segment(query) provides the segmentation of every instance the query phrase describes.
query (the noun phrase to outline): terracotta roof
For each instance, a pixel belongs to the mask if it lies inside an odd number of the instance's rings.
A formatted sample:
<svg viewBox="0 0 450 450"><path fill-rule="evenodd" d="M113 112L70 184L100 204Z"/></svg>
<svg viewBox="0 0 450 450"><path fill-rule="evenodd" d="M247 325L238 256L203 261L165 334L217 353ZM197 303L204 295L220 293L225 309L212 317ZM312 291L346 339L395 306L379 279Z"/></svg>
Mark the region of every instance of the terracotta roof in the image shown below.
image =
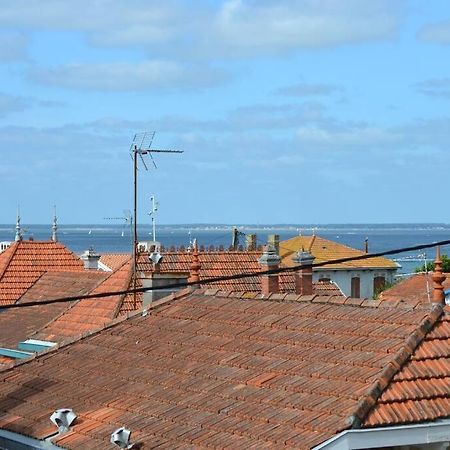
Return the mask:
<svg viewBox="0 0 450 450"><path fill-rule="evenodd" d="M84 271L84 265L82 261L62 244L58 242L48 241L19 241L12 244L10 247L0 254L0 305L14 303L41 277L44 272L53 271Z"/></svg>
<svg viewBox="0 0 450 450"><path fill-rule="evenodd" d="M387 389L383 393L376 406L371 412L365 422L365 426L394 425L416 423L450 417L450 314L447 306L446 315L440 319L434 328L426 337L399 373L397 373Z"/></svg>
<svg viewBox="0 0 450 450"><path fill-rule="evenodd" d="M0 375L0 427L42 439L55 431L47 418L55 408L72 407L79 416L71 431L52 441L65 448L114 448L109 442L110 433L119 426L124 425L132 429L132 441L163 448L310 448L326 440L342 430L365 419L380 392L384 389L434 324L438 324L428 336L440 339L440 306L396 307L381 307L378 301L314 296L300 297L290 294L271 295L267 302L255 294L239 296L211 289L156 302L145 317L138 313L89 336L20 364ZM424 395L450 395L436 388ZM443 370L429 359L436 376ZM409 411L399 407L397 414L406 416ZM425 359L419 348L414 357ZM407 395L422 395L408 389ZM436 416L429 407L428 418ZM439 353L432 343L434 357ZM415 368L414 377L421 375Z"/></svg>
<svg viewBox="0 0 450 450"><path fill-rule="evenodd" d="M429 302L427 291L430 293L430 298L432 298L433 282L431 278L432 273L427 274L416 274L399 282L392 287L382 292L379 296L379 300L396 301L400 300L411 303L424 302ZM443 283L444 289L450 289L450 274L445 274L446 279Z"/></svg>
<svg viewBox="0 0 450 450"><path fill-rule="evenodd" d="M298 236L293 238L280 242L280 255L282 259L282 263L287 266L291 266L295 265L291 258L302 248L310 252L315 258L314 263L323 262L336 259L365 255L365 253L336 242L328 240L318 236ZM336 264L327 264L320 269L367 269L371 268L388 269L397 269L397 264L390 259L379 257Z"/></svg>
<svg viewBox="0 0 450 450"><path fill-rule="evenodd" d="M5 310L0 312L0 347L4 347L15 348L19 342L28 338L33 333L61 314L64 311L69 308L69 304L65 303L54 303L56 304L41 305L30 307ZM18 303L32 301L47 300L69 296L83 295L88 293L105 278L106 274L97 272L86 272L47 272L24 294Z"/></svg>
<svg viewBox="0 0 450 450"><path fill-rule="evenodd" d="M200 263L200 281L218 277L245 273L260 272L262 268L258 261L261 255L261 251L216 251L200 251L198 255ZM162 253L163 259L159 269L160 273L181 273L188 276L190 269L192 254L185 250ZM241 292L261 292L261 277L253 276L235 280L226 280L214 283L210 285L226 291ZM280 273L280 293L295 293L295 274L292 272ZM318 282L313 282L315 293L329 295L343 295L340 290L334 283ZM144 253L139 255L138 270L147 273L154 272L154 266L149 261L148 254Z"/></svg>
<svg viewBox="0 0 450 450"><path fill-rule="evenodd" d="M78 301L68 308L66 308L62 314L38 332L30 337L37 339L47 340L55 342L60 342L70 337L74 337L95 329L104 325L119 315L119 314L124 295L115 295L112 296L94 299L83 299ZM94 289L88 293L92 294L125 290L129 288L131 276L131 266L130 257L119 269L114 272L103 272L105 279Z"/></svg>
<svg viewBox="0 0 450 450"><path fill-rule="evenodd" d="M122 267L124 263L130 260L130 254L124 253L120 253L116 254L102 254L100 258L99 262L103 264L111 270L114 271Z"/></svg>

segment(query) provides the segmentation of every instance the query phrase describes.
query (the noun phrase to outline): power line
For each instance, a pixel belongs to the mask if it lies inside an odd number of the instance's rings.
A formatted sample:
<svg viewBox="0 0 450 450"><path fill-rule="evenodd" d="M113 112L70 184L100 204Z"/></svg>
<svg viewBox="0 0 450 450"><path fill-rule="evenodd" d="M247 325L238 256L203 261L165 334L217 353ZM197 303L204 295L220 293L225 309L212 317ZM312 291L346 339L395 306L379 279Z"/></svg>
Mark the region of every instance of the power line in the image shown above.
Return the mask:
<svg viewBox="0 0 450 450"><path fill-rule="evenodd" d="M130 289L125 290L83 295L38 301L26 302L0 306L0 310L36 306L57 303L71 302L86 299L97 299L113 296L140 293L171 288L182 288L191 286L206 285L224 281L228 281L241 279L258 276L292 272L307 268L312 268L335 264L368 259L390 255L440 246L450 245L450 239L436 242L408 247L399 248L381 252L343 258L302 265L298 265L290 267L285 267L263 271L243 273L225 276L213 277L199 282L181 282L168 285Z"/></svg>

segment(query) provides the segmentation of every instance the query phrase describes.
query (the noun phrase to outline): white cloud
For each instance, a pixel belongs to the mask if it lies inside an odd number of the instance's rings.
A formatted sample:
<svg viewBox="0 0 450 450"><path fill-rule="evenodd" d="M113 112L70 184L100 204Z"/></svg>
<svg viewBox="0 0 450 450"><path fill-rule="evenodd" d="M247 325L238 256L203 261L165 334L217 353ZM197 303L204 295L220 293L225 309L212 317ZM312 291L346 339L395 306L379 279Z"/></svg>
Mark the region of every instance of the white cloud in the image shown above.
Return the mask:
<svg viewBox="0 0 450 450"><path fill-rule="evenodd" d="M216 40L231 52L260 54L284 52L301 48L319 48L377 40L391 39L396 35L399 25L399 12L403 2L393 2L382 0L375 2L371 0L294 0L264 1L228 0L223 5L216 17L213 27Z"/></svg>
<svg viewBox="0 0 450 450"><path fill-rule="evenodd" d="M320 84L298 83L298 84L282 87L276 90L274 94L298 97L323 96L328 96L337 93L341 93L343 90L343 88L339 86L328 84Z"/></svg>
<svg viewBox="0 0 450 450"><path fill-rule="evenodd" d="M27 109L34 107L50 108L63 106L63 103L59 102L50 101L44 100L40 100L33 97L29 97L17 96L6 93L0 92L0 117L4 117L13 113L17 112L21 112Z"/></svg>
<svg viewBox="0 0 450 450"><path fill-rule="evenodd" d="M179 88L190 89L210 87L227 81L228 75L219 69L201 66L182 65L175 62L154 60L136 63L105 63L89 64L77 63L69 64L50 69L36 68L31 73L31 78L39 83L78 89L92 89L108 91L133 91L157 89L168 89Z"/></svg>
<svg viewBox="0 0 450 450"><path fill-rule="evenodd" d="M433 97L437 97L450 99L450 78L445 78L443 79L434 79L428 80L421 82L416 85L417 91L425 95Z"/></svg>
<svg viewBox="0 0 450 450"><path fill-rule="evenodd" d="M450 20L440 22L431 24L425 26L419 31L417 35L419 40L427 42L435 43L440 44L450 44Z"/></svg>
<svg viewBox="0 0 450 450"><path fill-rule="evenodd" d="M372 0L226 0L217 4L205 1L169 0L162 2L154 0L129 0L125 2L110 0L79 0L75 2L68 0L17 0L2 2L0 10L0 25L19 27L26 30L75 31L84 33L93 45L121 47L137 46L161 52L192 57L202 55L210 58L231 57L246 55L276 54L303 48L320 48L393 38L397 33L404 1Z"/></svg>

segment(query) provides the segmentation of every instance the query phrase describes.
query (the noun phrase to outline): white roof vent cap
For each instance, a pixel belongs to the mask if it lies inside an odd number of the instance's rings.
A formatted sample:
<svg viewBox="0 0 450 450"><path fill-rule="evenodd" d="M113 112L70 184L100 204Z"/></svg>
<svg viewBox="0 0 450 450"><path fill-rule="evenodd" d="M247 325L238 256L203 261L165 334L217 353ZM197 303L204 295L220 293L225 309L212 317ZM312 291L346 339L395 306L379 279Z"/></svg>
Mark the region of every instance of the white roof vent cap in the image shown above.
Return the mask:
<svg viewBox="0 0 450 450"><path fill-rule="evenodd" d="M63 409L58 409L50 416L50 420L58 427L58 432L63 433L69 431L71 424L76 420L77 416L72 409L65 408Z"/></svg>
<svg viewBox="0 0 450 450"><path fill-rule="evenodd" d="M111 434L111 443L115 444L117 446L122 449L131 449L134 445L129 443L131 434L131 431L125 428L126 427L122 427L117 429Z"/></svg>

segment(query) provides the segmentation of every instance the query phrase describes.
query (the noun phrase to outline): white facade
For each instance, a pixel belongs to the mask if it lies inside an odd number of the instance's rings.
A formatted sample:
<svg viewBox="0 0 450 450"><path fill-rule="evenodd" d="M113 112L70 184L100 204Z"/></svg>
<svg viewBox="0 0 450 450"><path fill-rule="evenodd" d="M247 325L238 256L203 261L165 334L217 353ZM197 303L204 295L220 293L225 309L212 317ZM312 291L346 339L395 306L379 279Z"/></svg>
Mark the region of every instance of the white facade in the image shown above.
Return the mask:
<svg viewBox="0 0 450 450"><path fill-rule="evenodd" d="M364 298L374 298L374 290L375 278L379 277L383 277L386 283L392 283L397 269L360 269L350 270L344 269L334 270L317 268L313 270L313 281L318 281L322 279L328 279L338 285L345 296L358 296L353 292L352 294L352 279L359 279L359 297Z"/></svg>

